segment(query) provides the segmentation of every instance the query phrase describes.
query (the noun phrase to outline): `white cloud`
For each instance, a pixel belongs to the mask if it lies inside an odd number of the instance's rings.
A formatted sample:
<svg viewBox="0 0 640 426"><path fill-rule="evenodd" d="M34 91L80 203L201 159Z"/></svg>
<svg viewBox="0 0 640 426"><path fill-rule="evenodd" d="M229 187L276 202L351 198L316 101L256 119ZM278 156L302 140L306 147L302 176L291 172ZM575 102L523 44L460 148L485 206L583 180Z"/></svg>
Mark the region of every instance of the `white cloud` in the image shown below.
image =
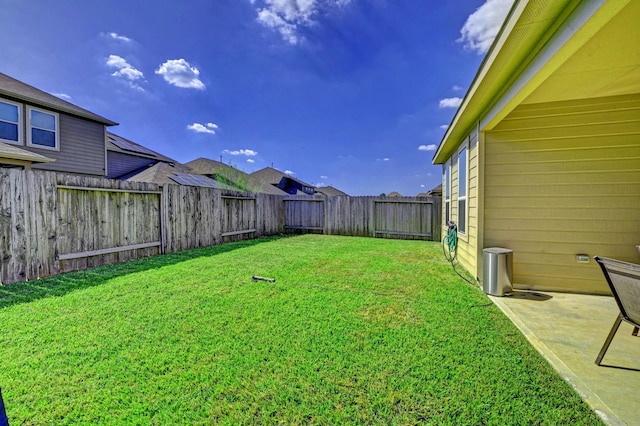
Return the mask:
<svg viewBox="0 0 640 426"><path fill-rule="evenodd" d="M452 88L452 90L457 91L462 91L463 89L463 87L456 85L455 84Z"/></svg>
<svg viewBox="0 0 640 426"><path fill-rule="evenodd" d="M64 93L53 93L51 94L62 99L66 100L70 100L71 98L72 97Z"/></svg>
<svg viewBox="0 0 640 426"><path fill-rule="evenodd" d="M448 130L449 126L450 125L446 125L447 124L443 125L440 125L439 128L443 130Z"/></svg>
<svg viewBox="0 0 640 426"><path fill-rule="evenodd" d="M131 65L123 58L117 55L110 55L106 60L106 65L112 68L118 69L110 75L123 79L129 83L130 87L140 90L145 90L139 86L138 81L144 81L144 75L142 72Z"/></svg>
<svg viewBox="0 0 640 426"><path fill-rule="evenodd" d="M450 98L445 98L440 100L439 103L439 108L455 108L459 107L462 101L462 98L457 97L454 97Z"/></svg>
<svg viewBox="0 0 640 426"><path fill-rule="evenodd" d="M291 176L296 174L296 173L290 170L286 170L285 169L284 174Z"/></svg>
<svg viewBox="0 0 640 426"><path fill-rule="evenodd" d="M110 32L110 33L105 34L109 37L115 40L124 42L128 43L134 41L126 36L120 35L114 32Z"/></svg>
<svg viewBox="0 0 640 426"><path fill-rule="evenodd" d="M513 3L513 0L485 0L487 1L468 17L460 32L461 36L457 41L464 44L465 48L475 51L479 54L483 54L487 52L501 27Z"/></svg>
<svg viewBox="0 0 640 426"><path fill-rule="evenodd" d="M174 86L182 88L191 88L200 90L204 90L206 87L203 82L199 79L200 71L184 59L180 59L168 60L162 64L160 66L155 72L157 74L162 75L165 81Z"/></svg>
<svg viewBox="0 0 640 426"><path fill-rule="evenodd" d="M222 152L224 153L236 156L236 155L255 156L259 153L250 149L243 149L231 151L227 149L226 149Z"/></svg>
<svg viewBox="0 0 640 426"><path fill-rule="evenodd" d="M263 7L257 7L257 21L262 25L279 33L286 42L293 45L300 43L303 39L299 34L300 27L315 25L314 16L324 9L330 9L344 6L350 3L352 0L262 0L258 2L257 0L250 0L252 4L259 3Z"/></svg>
<svg viewBox="0 0 640 426"><path fill-rule="evenodd" d="M265 27L278 31L284 40L293 45L298 44L297 27L296 25L288 22L272 11L267 9L263 9L258 12L258 16L257 20Z"/></svg>
<svg viewBox="0 0 640 426"><path fill-rule="evenodd" d="M328 176L323 175L319 177L322 179L324 180L329 178L328 177Z"/></svg>
<svg viewBox="0 0 640 426"><path fill-rule="evenodd" d="M418 150L423 151L434 151L437 149L437 145L433 144L428 144L430 145L420 145L418 148Z"/></svg>
<svg viewBox="0 0 640 426"><path fill-rule="evenodd" d="M250 158L246 160L248 163L255 163L255 160L254 160Z"/></svg>
<svg viewBox="0 0 640 426"><path fill-rule="evenodd" d="M216 130L219 128L217 124L211 123L202 124L200 123L194 123L187 126L187 129L200 133L216 134Z"/></svg>
<svg viewBox="0 0 640 426"><path fill-rule="evenodd" d="M426 186L423 184L421 184L420 187L423 188Z"/></svg>

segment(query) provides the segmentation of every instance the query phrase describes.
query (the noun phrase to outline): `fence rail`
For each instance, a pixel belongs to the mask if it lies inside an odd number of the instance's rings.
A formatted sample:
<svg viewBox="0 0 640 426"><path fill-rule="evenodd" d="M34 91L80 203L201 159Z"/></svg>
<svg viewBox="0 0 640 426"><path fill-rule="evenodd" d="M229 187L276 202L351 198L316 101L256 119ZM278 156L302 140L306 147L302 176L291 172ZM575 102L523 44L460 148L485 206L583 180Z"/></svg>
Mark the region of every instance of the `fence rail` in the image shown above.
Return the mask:
<svg viewBox="0 0 640 426"><path fill-rule="evenodd" d="M164 253L287 232L312 232L336 235L440 240L440 197L410 198L290 196L255 194L196 187L118 181L48 172L0 168L0 282L13 283L80 269Z"/></svg>

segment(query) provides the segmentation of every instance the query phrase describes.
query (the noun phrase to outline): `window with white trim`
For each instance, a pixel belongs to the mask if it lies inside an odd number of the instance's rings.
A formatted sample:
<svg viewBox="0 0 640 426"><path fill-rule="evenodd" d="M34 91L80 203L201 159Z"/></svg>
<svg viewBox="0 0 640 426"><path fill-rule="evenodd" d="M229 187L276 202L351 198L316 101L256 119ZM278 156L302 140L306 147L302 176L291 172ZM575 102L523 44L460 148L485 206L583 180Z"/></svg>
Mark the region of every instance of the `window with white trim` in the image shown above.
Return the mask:
<svg viewBox="0 0 640 426"><path fill-rule="evenodd" d="M21 133L21 113L22 107L20 104L4 100L0 100L0 141L4 142L17 144L22 142Z"/></svg>
<svg viewBox="0 0 640 426"><path fill-rule="evenodd" d="M451 160L447 160L444 167L445 179L445 225L448 226L448 224L451 219L450 201L451 193Z"/></svg>
<svg viewBox="0 0 640 426"><path fill-rule="evenodd" d="M458 221L457 228L459 233L466 234L467 228L467 203L468 181L468 145L465 143L459 152L458 157Z"/></svg>
<svg viewBox="0 0 640 426"><path fill-rule="evenodd" d="M28 121L27 125L28 131L27 145L40 148L56 150L59 150L59 137L58 114L53 113L38 109L33 107L29 107L27 113Z"/></svg>

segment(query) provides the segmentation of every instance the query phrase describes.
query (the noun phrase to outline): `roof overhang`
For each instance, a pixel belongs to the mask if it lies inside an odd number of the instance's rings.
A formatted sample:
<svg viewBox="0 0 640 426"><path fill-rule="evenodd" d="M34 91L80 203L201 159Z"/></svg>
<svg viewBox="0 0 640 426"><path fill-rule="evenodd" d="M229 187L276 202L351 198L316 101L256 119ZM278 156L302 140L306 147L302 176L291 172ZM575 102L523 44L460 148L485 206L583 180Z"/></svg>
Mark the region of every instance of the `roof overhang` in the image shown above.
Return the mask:
<svg viewBox="0 0 640 426"><path fill-rule="evenodd" d="M25 163L29 164L34 163L46 163L53 162L56 160L51 158L19 148L15 146L6 143L0 142L0 163L4 160L9 160L13 164L21 164Z"/></svg>
<svg viewBox="0 0 640 426"><path fill-rule="evenodd" d="M101 116L39 89L11 77L5 74L0 73L0 96L31 104L37 106L72 115L93 121L108 126L114 126L119 124Z"/></svg>
<svg viewBox="0 0 640 426"><path fill-rule="evenodd" d="M442 164L448 159L466 135L477 128L483 131L490 130L519 104L606 96L616 94L637 93L640 79L640 59L637 46L640 11L640 2L632 0L555 0L551 2L544 0L517 0L482 64L433 157L433 164Z"/></svg>

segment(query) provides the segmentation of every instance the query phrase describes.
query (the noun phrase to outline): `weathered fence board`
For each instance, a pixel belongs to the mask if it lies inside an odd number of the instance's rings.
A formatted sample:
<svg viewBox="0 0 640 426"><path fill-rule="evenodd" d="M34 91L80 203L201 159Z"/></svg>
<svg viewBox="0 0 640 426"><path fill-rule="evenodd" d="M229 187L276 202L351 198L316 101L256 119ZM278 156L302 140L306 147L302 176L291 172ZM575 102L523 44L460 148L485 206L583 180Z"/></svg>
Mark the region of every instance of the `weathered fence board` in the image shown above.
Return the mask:
<svg viewBox="0 0 640 426"><path fill-rule="evenodd" d="M163 207L166 211L163 215L167 218L164 222L164 248L166 252L171 252L193 248L212 245L222 242L221 219L219 210L222 203L221 192L210 188L203 188L175 185L165 185L163 192L165 198Z"/></svg>
<svg viewBox="0 0 640 426"><path fill-rule="evenodd" d="M434 216L439 216L439 212L434 214L432 201L421 200L417 199L405 199L388 198L374 200L374 211L375 225L374 232L375 236L389 237L405 239L432 239L434 230L433 229Z"/></svg>
<svg viewBox="0 0 640 426"><path fill-rule="evenodd" d="M155 185L136 182L125 182L78 176L58 175L57 195L58 223L57 248L61 271L75 270L87 267L118 262L160 253L160 201L161 193Z"/></svg>
<svg viewBox="0 0 640 426"><path fill-rule="evenodd" d="M217 244L224 242L290 232L312 232L336 235L399 238L440 239L440 197L410 198L295 196L281 196L266 194L251 194L207 188L119 181L47 172L0 168L0 279L4 283L11 283L104 264L108 264L152 255Z"/></svg>
<svg viewBox="0 0 640 426"><path fill-rule="evenodd" d="M313 196L298 196L294 197L284 197L284 228L288 230L297 231L302 231L323 232L325 228L325 213L324 211L325 197Z"/></svg>
<svg viewBox="0 0 640 426"><path fill-rule="evenodd" d="M256 237L278 234L283 232L284 228L284 203L281 196L261 193L259 193L254 195L256 196Z"/></svg>
<svg viewBox="0 0 640 426"><path fill-rule="evenodd" d="M285 219L285 229L302 230L323 230L327 234L351 236L365 236L391 238L440 240L440 206L439 197L428 197L420 198L408 197L396 198L335 196L321 199L304 197L286 198ZM319 201L325 205L319 206Z"/></svg>
<svg viewBox="0 0 640 426"><path fill-rule="evenodd" d="M26 279L26 241L24 231L24 203L23 199L24 191L23 174L13 169L0 169L0 210L2 214L0 221L0 248L2 252L2 258L0 259L1 275L2 282L11 282Z"/></svg>
<svg viewBox="0 0 640 426"><path fill-rule="evenodd" d="M327 197L327 223L326 228L328 234L351 236L373 236L371 231L372 203L373 197L356 197L336 196L334 197Z"/></svg>
<svg viewBox="0 0 640 426"><path fill-rule="evenodd" d="M249 238L253 238L256 233L256 197L247 194L225 191L222 195L222 214L221 236L225 242L230 241L235 241Z"/></svg>

